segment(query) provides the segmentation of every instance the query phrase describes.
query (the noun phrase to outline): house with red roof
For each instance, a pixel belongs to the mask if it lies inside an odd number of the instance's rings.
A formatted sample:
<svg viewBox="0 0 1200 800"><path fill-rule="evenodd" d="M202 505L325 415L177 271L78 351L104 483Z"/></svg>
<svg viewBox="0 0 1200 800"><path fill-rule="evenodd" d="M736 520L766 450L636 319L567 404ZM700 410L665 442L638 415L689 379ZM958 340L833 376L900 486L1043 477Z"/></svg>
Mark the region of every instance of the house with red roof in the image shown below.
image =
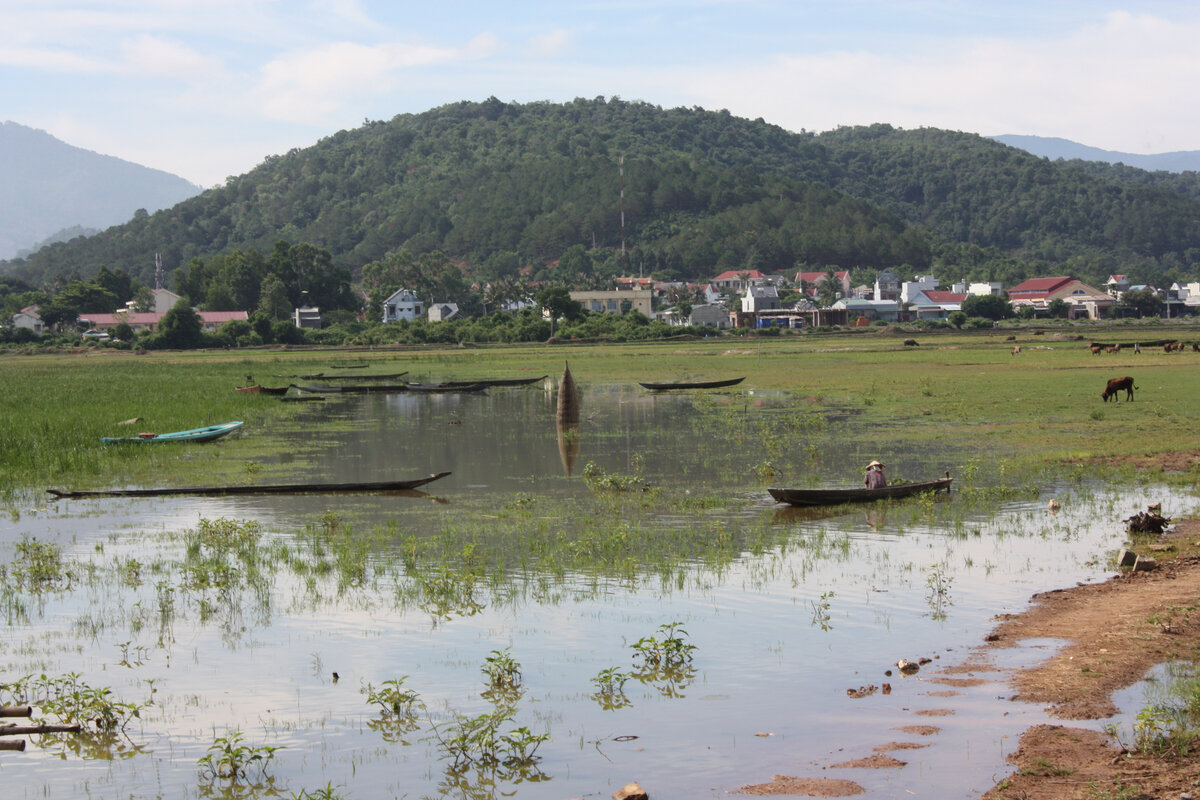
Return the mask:
<svg viewBox="0 0 1200 800"><path fill-rule="evenodd" d="M724 292L732 291L742 295L749 286L763 284L769 282L768 276L758 270L730 270L724 272L712 279L711 283L720 290Z"/></svg>
<svg viewBox="0 0 1200 800"><path fill-rule="evenodd" d="M1083 318L1096 319L1104 318L1117 301L1112 295L1069 276L1036 278L1025 281L1009 289L1008 294L1013 308L1030 307L1037 311L1045 311L1052 301L1061 300L1067 304L1069 319Z"/></svg>
<svg viewBox="0 0 1200 800"><path fill-rule="evenodd" d="M1130 290L1131 286L1130 282L1125 275L1112 274L1105 283L1105 287L1109 294L1118 299L1120 299L1123 293Z"/></svg>
<svg viewBox="0 0 1200 800"><path fill-rule="evenodd" d="M40 335L45 332L45 325L39 314L39 307L35 304L22 309L12 316L11 321L11 326L15 329L21 328L30 330L35 334Z"/></svg>
<svg viewBox="0 0 1200 800"><path fill-rule="evenodd" d="M146 330L155 331L166 313L148 312L133 312L119 311L111 314L93 313L80 314L79 323L87 325L89 329L102 331L122 323L128 324L135 333ZM214 332L224 323L235 320L248 320L248 311L196 312L201 321L204 332Z"/></svg>
<svg viewBox="0 0 1200 800"><path fill-rule="evenodd" d="M946 319L952 312L961 310L962 304L969 295L967 293L942 290L928 289L909 292L907 303L916 313L917 319Z"/></svg>
<svg viewBox="0 0 1200 800"><path fill-rule="evenodd" d="M850 271L827 271L825 272L800 272L796 273L794 281L797 286L803 286L806 294L811 297L815 297L817 293L817 286L829 280L831 275L835 285L835 291L839 293L841 297L848 297L850 293Z"/></svg>

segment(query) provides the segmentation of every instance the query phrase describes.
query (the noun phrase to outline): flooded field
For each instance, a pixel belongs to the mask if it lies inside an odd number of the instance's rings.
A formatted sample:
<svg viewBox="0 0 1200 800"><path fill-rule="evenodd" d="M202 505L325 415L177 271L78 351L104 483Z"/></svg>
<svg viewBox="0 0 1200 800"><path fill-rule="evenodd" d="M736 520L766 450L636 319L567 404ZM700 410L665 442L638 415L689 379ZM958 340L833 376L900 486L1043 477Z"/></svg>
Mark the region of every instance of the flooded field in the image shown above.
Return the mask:
<svg viewBox="0 0 1200 800"><path fill-rule="evenodd" d="M348 395L306 408L293 418L208 445L181 446L179 457L243 460L246 482L394 481L450 471L422 493L63 500L51 504L33 491L19 495L0 524L3 575L0 705L26 695L105 696L122 722L104 736L31 736L25 753L0 752L6 798L131 797L602 797L635 780L655 799L719 797L779 774L854 780L872 796L972 797L993 784L1022 729L1042 718L1037 708L1010 703L999 671L941 683L937 671L964 659L997 613L1021 610L1033 592L1111 575L1111 556L1124 541L1123 519L1160 500L1167 517L1193 511L1194 500L1149 484L1113 490L1068 474L1045 486L1008 468L1003 454L956 441L894 445L888 430L862 430L851 413L751 390L655 395L629 385L584 386L580 428L565 432L555 425L555 381L473 395ZM857 486L864 463L885 460L890 479L923 480L950 471L956 488L949 498L811 512L774 505L766 486ZM838 766L879 752L906 763L884 769ZM1050 642L1000 656L1018 664L1042 657ZM930 658L916 675L900 675L896 660Z"/></svg>

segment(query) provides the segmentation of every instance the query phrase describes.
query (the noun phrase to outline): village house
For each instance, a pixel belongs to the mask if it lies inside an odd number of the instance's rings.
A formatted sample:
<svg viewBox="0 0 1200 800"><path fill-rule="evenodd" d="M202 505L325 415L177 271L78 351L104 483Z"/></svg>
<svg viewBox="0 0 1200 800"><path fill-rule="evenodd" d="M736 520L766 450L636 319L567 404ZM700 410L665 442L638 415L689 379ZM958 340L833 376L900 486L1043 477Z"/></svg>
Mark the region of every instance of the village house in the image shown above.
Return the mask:
<svg viewBox="0 0 1200 800"><path fill-rule="evenodd" d="M293 322L296 328L319 329L322 327L322 319L320 313L319 308L304 305L295 309L293 313Z"/></svg>
<svg viewBox="0 0 1200 800"><path fill-rule="evenodd" d="M732 327L729 311L723 304L704 304L693 307L686 323L692 325L705 325L715 327L719 329L727 329Z"/></svg>
<svg viewBox="0 0 1200 800"><path fill-rule="evenodd" d="M946 319L952 312L961 310L962 303L969 295L965 293L930 289L923 291L918 291L910 295L906 302L913 310L917 319Z"/></svg>
<svg viewBox="0 0 1200 800"><path fill-rule="evenodd" d="M767 276L758 270L732 270L724 272L712 279L711 283L718 291L741 294L751 285L760 285L770 282Z"/></svg>
<svg viewBox="0 0 1200 800"><path fill-rule="evenodd" d="M1092 319L1103 319L1117 302L1113 295L1068 276L1029 279L1011 288L1008 293L1013 308L1030 307L1036 312L1044 312L1053 300L1062 300L1067 306L1069 319L1087 318Z"/></svg>
<svg viewBox="0 0 1200 800"><path fill-rule="evenodd" d="M24 329L29 330L38 335L40 335L45 332L45 326L38 312L38 306L32 305L22 309L12 316L11 320L11 324L14 329Z"/></svg>
<svg viewBox="0 0 1200 800"><path fill-rule="evenodd" d="M443 322L461 318L464 316L456 303L431 303L428 309L427 317L430 322Z"/></svg>
<svg viewBox="0 0 1200 800"><path fill-rule="evenodd" d="M166 313L150 312L133 312L119 311L114 313L89 313L81 314L78 321L80 325L87 326L88 330L103 331L123 323L129 326L134 333L157 330ZM247 311L203 311L196 312L201 322L202 330L209 333L215 332L221 325L234 320L248 321L249 316Z"/></svg>
<svg viewBox="0 0 1200 800"><path fill-rule="evenodd" d="M615 291L592 290L586 291L570 291L570 297L577 302L586 310L599 313L621 314L628 310L636 310L648 318L652 317L652 289L631 289Z"/></svg>
<svg viewBox="0 0 1200 800"><path fill-rule="evenodd" d="M879 301L898 301L900 297L901 284L896 274L889 269L877 273L873 296L873 299Z"/></svg>
<svg viewBox="0 0 1200 800"><path fill-rule="evenodd" d="M811 297L816 297L820 285L830 280L831 274L835 288L835 292L838 297L846 297L850 295L850 271L828 271L826 272L797 272L793 281L797 287L803 287L804 292Z"/></svg>
<svg viewBox="0 0 1200 800"><path fill-rule="evenodd" d="M755 286L749 286L741 299L741 311L749 313L756 313L761 311L779 309L781 304L777 289L773 286L763 285Z"/></svg>
<svg viewBox="0 0 1200 800"><path fill-rule="evenodd" d="M851 298L844 298L833 304L832 309L846 311L847 319L851 320L856 316L872 321L896 322L899 318L900 312L900 305L898 300L866 300Z"/></svg>
<svg viewBox="0 0 1200 800"><path fill-rule="evenodd" d="M407 289L400 289L384 300L383 307L383 314L382 323L392 323L404 320L411 322L424 315L424 304L414 293Z"/></svg>

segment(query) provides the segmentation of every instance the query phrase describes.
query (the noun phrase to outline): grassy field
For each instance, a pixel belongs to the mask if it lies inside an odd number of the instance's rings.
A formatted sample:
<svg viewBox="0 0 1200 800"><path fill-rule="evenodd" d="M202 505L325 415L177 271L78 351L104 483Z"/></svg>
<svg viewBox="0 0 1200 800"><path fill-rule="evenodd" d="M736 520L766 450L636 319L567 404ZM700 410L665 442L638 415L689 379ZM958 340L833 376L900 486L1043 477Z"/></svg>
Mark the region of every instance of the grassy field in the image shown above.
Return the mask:
<svg viewBox="0 0 1200 800"><path fill-rule="evenodd" d="M169 464L171 484L231 477L262 453L252 436L240 436L215 447L197 448L184 460L164 446L103 446L99 437L179 430L232 420L245 420L248 431L286 423L299 406L232 391L249 380L275 386L340 364L367 363L371 372L409 371L408 381L561 374L566 362L581 385L747 376L739 391L787 396L784 411L821 415L851 413L873 430L882 426L894 440L952 441L978 448L981 460L994 451L1018 454L1019 466L1032 468L1054 463L1196 450L1191 421L1200 411L1200 352L1164 353L1162 347L1093 356L1088 340L1196 339L1195 328L1169 329L1144 327L1131 330L1062 328L1035 335L1033 331L917 334L917 347L902 343L913 335L875 328L857 334L811 334L652 343L349 351L234 351L132 354L100 349L66 354L0 355L0 492L65 482L77 487L139 483ZM1139 386L1135 403L1102 403L1099 395L1109 377L1132 375ZM134 418L142 420L127 427L116 423Z"/></svg>

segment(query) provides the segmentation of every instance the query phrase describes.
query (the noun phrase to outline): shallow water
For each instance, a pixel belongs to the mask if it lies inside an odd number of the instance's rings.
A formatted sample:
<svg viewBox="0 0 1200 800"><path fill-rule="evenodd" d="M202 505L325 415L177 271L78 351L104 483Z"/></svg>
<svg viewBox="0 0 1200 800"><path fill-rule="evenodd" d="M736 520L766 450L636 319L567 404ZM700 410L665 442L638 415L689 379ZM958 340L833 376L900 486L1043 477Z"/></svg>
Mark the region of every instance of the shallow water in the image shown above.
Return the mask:
<svg viewBox="0 0 1200 800"><path fill-rule="evenodd" d="M945 697L935 668L963 660L997 613L1019 611L1035 591L1106 577L1108 556L1124 539L1120 520L1160 499L1167 517L1182 515L1190 502L1152 487L1110 491L1084 485L1058 486L969 512L959 494L942 503L859 508L829 516L778 509L763 490L767 484L854 485L862 463L881 456L893 478L970 471L979 447L966 442L906 453L888 449L886 431L861 431L837 410L792 409L786 399L732 391L713 395L653 395L625 387L585 387L577 454L562 452L551 384L475 395L342 396L271 430L237 434L276 437L287 453L257 464L255 479L334 482L404 479L451 470L422 497L371 495L42 501L31 496L0 524L0 564L12 561L15 543L29 536L60 543L79 568L73 590L28 597L1 633L0 683L33 673L75 673L131 702L154 701L126 731L143 753L130 758L94 759L31 743L26 753L0 753L0 773L10 797L203 797L214 791L198 777L196 762L216 737L239 729L250 744L281 746L269 769L283 795L333 784L346 797L601 797L636 779L656 798L718 797L776 774L850 778L876 796L972 797L995 783L1021 729L1042 719L1039 709L997 699L1010 693L1000 672L979 675L989 681ZM638 538L698 529L742 543L728 559L699 552L678 563L653 560L609 568L568 561L561 570L510 563L507 576L466 580L451 570L436 585L463 590L445 606L411 591L432 569L404 567L405 548L455 526L492 558L511 553L514 543L487 544L510 526L536 529L545 519L564 543L618 531ZM272 560L266 579L229 589L175 590L173 615L162 621L156 584L178 580L187 531L216 518L260 521L264 540L288 545L294 555L319 546L331 519L370 545L363 585L339 585L339 567L307 572ZM537 752L540 781L472 774L450 786L433 725L445 734L454 716L488 713L481 669L490 653L506 647L520 664L524 683L514 724L552 736ZM627 680L623 708L607 711L594 697L593 677L606 668L635 668L632 644L678 621L695 650L688 680ZM710 508L595 499L582 476L588 462L611 473L635 474L670 497L718 495L734 502ZM403 676L425 705L413 732L381 731L361 689ZM895 740L929 745L890 753L908 766L884 770L831 768ZM916 676L885 675L897 658L933 658ZM143 564L140 582L121 583L113 564ZM845 690L886 682L893 692L852 699ZM1017 662L1044 656L1046 643L997 657ZM936 725L942 732L924 737L897 730L908 725ZM994 459L976 484L1003 482ZM1057 516L1044 510L1051 494L1063 504ZM229 440L221 455L236 458L237 441Z"/></svg>

